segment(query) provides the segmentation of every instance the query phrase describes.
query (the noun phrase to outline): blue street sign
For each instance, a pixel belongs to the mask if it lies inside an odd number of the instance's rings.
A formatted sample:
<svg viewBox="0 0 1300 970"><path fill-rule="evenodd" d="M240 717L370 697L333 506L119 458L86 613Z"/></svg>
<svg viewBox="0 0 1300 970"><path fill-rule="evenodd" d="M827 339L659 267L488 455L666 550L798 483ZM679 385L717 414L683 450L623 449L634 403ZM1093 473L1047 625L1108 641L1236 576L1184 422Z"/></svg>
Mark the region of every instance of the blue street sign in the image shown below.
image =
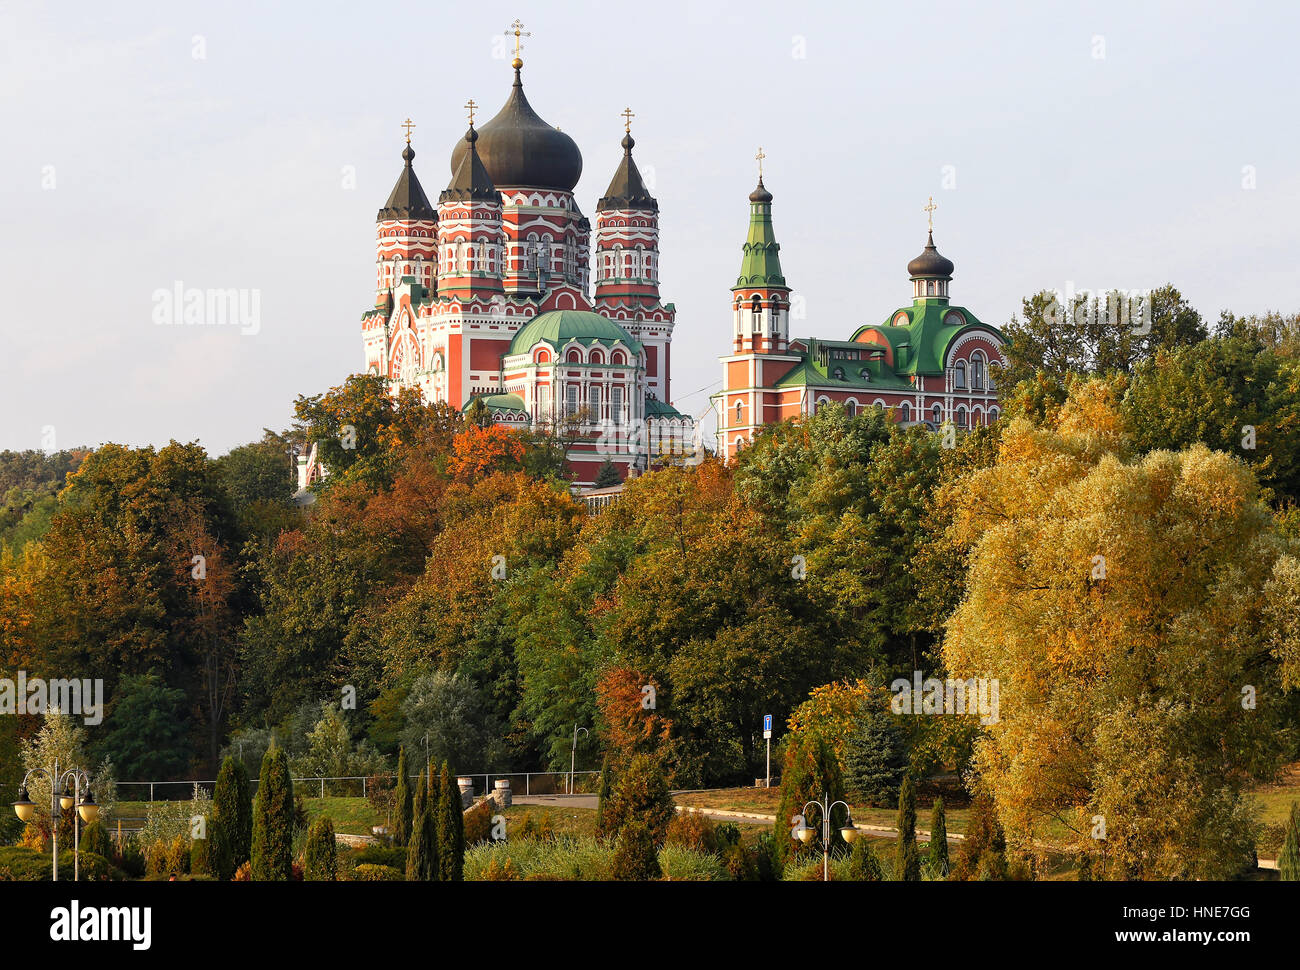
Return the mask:
<svg viewBox="0 0 1300 970"><path fill-rule="evenodd" d="M763 727L764 737L769 739L772 735L772 715L769 714L764 716Z"/></svg>

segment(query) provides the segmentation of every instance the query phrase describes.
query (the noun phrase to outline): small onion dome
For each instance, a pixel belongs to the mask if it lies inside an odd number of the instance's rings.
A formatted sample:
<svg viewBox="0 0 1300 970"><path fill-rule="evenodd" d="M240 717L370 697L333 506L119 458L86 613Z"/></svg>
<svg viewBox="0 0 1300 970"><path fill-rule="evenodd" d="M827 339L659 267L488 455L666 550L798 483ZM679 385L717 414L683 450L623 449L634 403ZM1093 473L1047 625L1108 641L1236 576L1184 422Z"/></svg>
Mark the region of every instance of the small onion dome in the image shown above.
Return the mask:
<svg viewBox="0 0 1300 970"><path fill-rule="evenodd" d="M773 195L765 188L761 175L757 187L749 196L750 201L756 203L770 203L773 199Z"/></svg>
<svg viewBox="0 0 1300 970"><path fill-rule="evenodd" d="M934 279L951 279L954 269L954 265L952 261L942 256L936 249L931 232L923 252L909 262L907 268L910 278L915 279L921 278Z"/></svg>

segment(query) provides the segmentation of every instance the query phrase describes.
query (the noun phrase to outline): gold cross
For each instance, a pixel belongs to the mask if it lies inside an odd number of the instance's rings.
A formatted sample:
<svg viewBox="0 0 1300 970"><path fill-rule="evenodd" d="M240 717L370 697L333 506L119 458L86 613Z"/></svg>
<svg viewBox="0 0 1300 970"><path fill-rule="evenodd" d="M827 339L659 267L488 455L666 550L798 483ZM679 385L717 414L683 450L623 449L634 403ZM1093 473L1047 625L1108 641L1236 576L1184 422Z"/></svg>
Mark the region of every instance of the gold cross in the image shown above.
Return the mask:
<svg viewBox="0 0 1300 970"><path fill-rule="evenodd" d="M631 118L636 116L635 115L628 106L621 114L625 120L625 132L630 134L630 124Z"/></svg>
<svg viewBox="0 0 1300 970"><path fill-rule="evenodd" d="M929 198L929 202L922 210L928 212L929 226L929 231L933 231L933 211L937 209L937 205L934 201L932 195Z"/></svg>
<svg viewBox="0 0 1300 970"><path fill-rule="evenodd" d="M409 146L411 140L410 133L412 128L417 126L411 122L409 116L402 125L406 130L406 142Z"/></svg>
<svg viewBox="0 0 1300 970"><path fill-rule="evenodd" d="M474 113L477 106L475 101L471 98L466 103L464 107L468 109L469 115L469 121L470 127L473 127L474 119Z"/></svg>
<svg viewBox="0 0 1300 970"><path fill-rule="evenodd" d="M762 179L763 175L763 160L767 157L760 146L760 147L756 156L759 166L759 178Z"/></svg>
<svg viewBox="0 0 1300 970"><path fill-rule="evenodd" d="M523 31L524 24L517 18L505 32L508 35L513 33L515 40L515 59L518 59L522 46L520 42L520 37L530 37L532 33Z"/></svg>

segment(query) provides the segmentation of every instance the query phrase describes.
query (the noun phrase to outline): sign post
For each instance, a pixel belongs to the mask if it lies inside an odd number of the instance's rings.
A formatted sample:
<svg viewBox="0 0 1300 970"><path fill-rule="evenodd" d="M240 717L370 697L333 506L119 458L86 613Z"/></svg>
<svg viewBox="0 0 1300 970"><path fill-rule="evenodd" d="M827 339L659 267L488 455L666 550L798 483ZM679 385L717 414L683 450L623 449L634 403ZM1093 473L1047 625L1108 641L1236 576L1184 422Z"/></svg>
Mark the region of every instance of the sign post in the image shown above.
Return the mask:
<svg viewBox="0 0 1300 970"><path fill-rule="evenodd" d="M766 774L765 787L770 789L770 762L772 727L772 715L768 714L764 715L763 726L764 737L766 741L767 756L766 761Z"/></svg>

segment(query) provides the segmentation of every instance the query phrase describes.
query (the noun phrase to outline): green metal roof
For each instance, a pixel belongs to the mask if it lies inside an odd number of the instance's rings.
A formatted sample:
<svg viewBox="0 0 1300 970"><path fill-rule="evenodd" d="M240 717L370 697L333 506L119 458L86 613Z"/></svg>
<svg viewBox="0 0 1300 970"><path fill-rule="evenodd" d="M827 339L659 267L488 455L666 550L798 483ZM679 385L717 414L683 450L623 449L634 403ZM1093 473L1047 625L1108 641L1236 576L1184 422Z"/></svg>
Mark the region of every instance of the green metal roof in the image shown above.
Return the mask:
<svg viewBox="0 0 1300 970"><path fill-rule="evenodd" d="M856 341L865 330L878 330L889 343L894 353L894 371L899 374L940 374L950 345L957 336L973 330L985 330L1001 341L1005 339L997 328L985 324L966 308L948 304L946 300L922 298L916 301L911 306L895 309L881 325L863 325L853 334ZM959 324L945 322L951 312L958 312L965 322ZM906 314L909 322L896 327L892 322L900 313Z"/></svg>
<svg viewBox="0 0 1300 970"><path fill-rule="evenodd" d="M526 412L523 399L518 394L497 393L474 395L468 400L462 410L466 410L477 400L481 400L487 409L494 412Z"/></svg>
<svg viewBox="0 0 1300 970"><path fill-rule="evenodd" d="M755 287L786 287L779 259L779 245L775 239L771 215L771 194L764 190L760 179L759 186L751 196L751 215L747 239L743 247L743 257L740 275L734 288Z"/></svg>
<svg viewBox="0 0 1300 970"><path fill-rule="evenodd" d="M539 343L547 343L558 350L571 341L575 341L585 346L598 342L607 345L621 344L636 353L641 353L642 346L624 330L611 320L595 312L576 310L553 310L538 315L521 329L513 338L508 353L512 355L526 352Z"/></svg>
<svg viewBox="0 0 1300 970"><path fill-rule="evenodd" d="M686 416L668 403L647 396L645 400L645 412L647 418L685 418Z"/></svg>

